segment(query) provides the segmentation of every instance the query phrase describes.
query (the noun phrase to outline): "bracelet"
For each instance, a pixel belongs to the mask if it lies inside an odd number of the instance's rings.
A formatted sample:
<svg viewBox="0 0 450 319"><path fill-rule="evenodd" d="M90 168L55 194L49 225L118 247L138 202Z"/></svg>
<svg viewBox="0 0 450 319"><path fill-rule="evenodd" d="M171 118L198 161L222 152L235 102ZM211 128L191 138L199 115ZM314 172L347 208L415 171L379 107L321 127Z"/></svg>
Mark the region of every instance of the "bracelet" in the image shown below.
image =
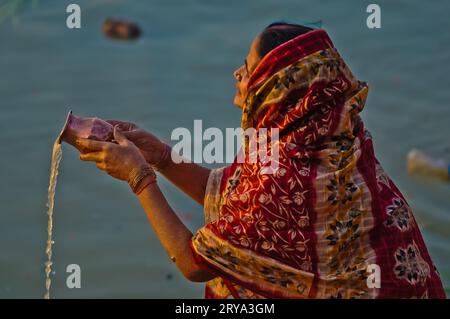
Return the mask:
<svg viewBox="0 0 450 319"><path fill-rule="evenodd" d="M128 183L133 192L138 195L149 185L156 182L156 175L154 171L148 164L144 164L144 165L132 169L129 174ZM142 183L143 180L150 175L152 177L145 182L147 183Z"/></svg>
<svg viewBox="0 0 450 319"><path fill-rule="evenodd" d="M165 144L165 147L163 151L162 155L160 159L157 163L152 164L153 168L158 171L160 171L166 167L171 161L171 147L167 144Z"/></svg>

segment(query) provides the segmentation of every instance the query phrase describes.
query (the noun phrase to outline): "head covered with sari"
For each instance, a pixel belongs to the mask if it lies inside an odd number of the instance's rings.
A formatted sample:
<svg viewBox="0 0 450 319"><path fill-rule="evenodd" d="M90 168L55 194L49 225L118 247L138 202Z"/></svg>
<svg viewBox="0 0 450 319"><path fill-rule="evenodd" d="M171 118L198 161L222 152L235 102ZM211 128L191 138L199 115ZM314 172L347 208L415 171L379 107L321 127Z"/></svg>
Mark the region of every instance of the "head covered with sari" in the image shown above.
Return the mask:
<svg viewBox="0 0 450 319"><path fill-rule="evenodd" d="M207 298L338 298L396 298L445 297L441 282L429 255L409 205L375 158L371 138L359 115L364 106L368 92L367 84L356 79L342 59L325 31L317 29L298 36L278 46L265 55L251 74L243 107L242 128L277 128L279 132L277 168L272 174L267 174L267 162L236 161L230 166L213 170L209 176L204 203L206 225L194 234L192 241L192 251L198 263L218 276L206 285ZM244 143L242 153L248 152L248 143Z"/></svg>

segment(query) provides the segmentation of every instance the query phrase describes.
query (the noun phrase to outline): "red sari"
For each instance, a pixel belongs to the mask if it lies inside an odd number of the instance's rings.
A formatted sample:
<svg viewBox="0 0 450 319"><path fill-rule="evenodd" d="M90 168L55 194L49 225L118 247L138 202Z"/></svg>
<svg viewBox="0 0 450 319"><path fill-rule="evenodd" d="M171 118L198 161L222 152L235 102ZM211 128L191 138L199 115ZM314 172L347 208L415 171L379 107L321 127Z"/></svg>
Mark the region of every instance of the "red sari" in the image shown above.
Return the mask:
<svg viewBox="0 0 450 319"><path fill-rule="evenodd" d="M248 93L243 111L242 128L279 128L279 169L273 174L264 174L267 163L246 161L240 164L237 160L230 166L212 171L209 177L205 198L206 225L193 236L191 248L198 263L218 276L206 284L206 298L346 298L446 298L437 270L430 257L410 207L401 193L384 171L374 155L372 140L359 115L364 106L368 91L367 84L356 79L341 58L324 30L314 30L291 40L269 52L257 66L248 83ZM381 280L374 285L372 273L373 268ZM248 156L248 146L244 143L244 153Z"/></svg>

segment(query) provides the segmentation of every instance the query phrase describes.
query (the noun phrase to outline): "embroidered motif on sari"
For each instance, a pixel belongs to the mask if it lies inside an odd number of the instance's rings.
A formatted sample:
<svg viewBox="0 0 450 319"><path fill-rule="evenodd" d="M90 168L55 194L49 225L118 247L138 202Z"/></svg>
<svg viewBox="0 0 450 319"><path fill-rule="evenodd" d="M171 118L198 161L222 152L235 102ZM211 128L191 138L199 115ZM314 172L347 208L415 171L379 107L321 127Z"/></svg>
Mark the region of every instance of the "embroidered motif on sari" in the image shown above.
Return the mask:
<svg viewBox="0 0 450 319"><path fill-rule="evenodd" d="M268 53L258 65L249 80L247 96L243 111L242 128L278 128L280 133L279 148L279 168L272 174L266 174L268 162L235 162L230 166L212 171L208 181L204 204L206 225L193 236L191 248L198 263L219 276L206 285L206 298L422 298L445 298L440 278L432 262L410 208L404 197L385 173L374 155L372 140L359 115L364 106L368 92L368 85L354 78L324 30L314 30L285 43ZM368 288L368 266L377 264L381 271L381 288ZM249 140L245 139L242 152L247 155Z"/></svg>

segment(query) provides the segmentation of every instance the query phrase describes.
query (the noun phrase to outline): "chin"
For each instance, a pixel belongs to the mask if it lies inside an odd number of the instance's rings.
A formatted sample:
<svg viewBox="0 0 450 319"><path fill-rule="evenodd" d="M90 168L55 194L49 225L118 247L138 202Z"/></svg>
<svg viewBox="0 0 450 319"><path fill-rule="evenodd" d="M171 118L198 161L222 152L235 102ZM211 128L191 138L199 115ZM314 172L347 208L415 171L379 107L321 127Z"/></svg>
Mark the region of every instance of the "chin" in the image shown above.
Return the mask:
<svg viewBox="0 0 450 319"><path fill-rule="evenodd" d="M236 96L233 101L233 104L237 107L241 109L243 108L243 104L240 98Z"/></svg>

